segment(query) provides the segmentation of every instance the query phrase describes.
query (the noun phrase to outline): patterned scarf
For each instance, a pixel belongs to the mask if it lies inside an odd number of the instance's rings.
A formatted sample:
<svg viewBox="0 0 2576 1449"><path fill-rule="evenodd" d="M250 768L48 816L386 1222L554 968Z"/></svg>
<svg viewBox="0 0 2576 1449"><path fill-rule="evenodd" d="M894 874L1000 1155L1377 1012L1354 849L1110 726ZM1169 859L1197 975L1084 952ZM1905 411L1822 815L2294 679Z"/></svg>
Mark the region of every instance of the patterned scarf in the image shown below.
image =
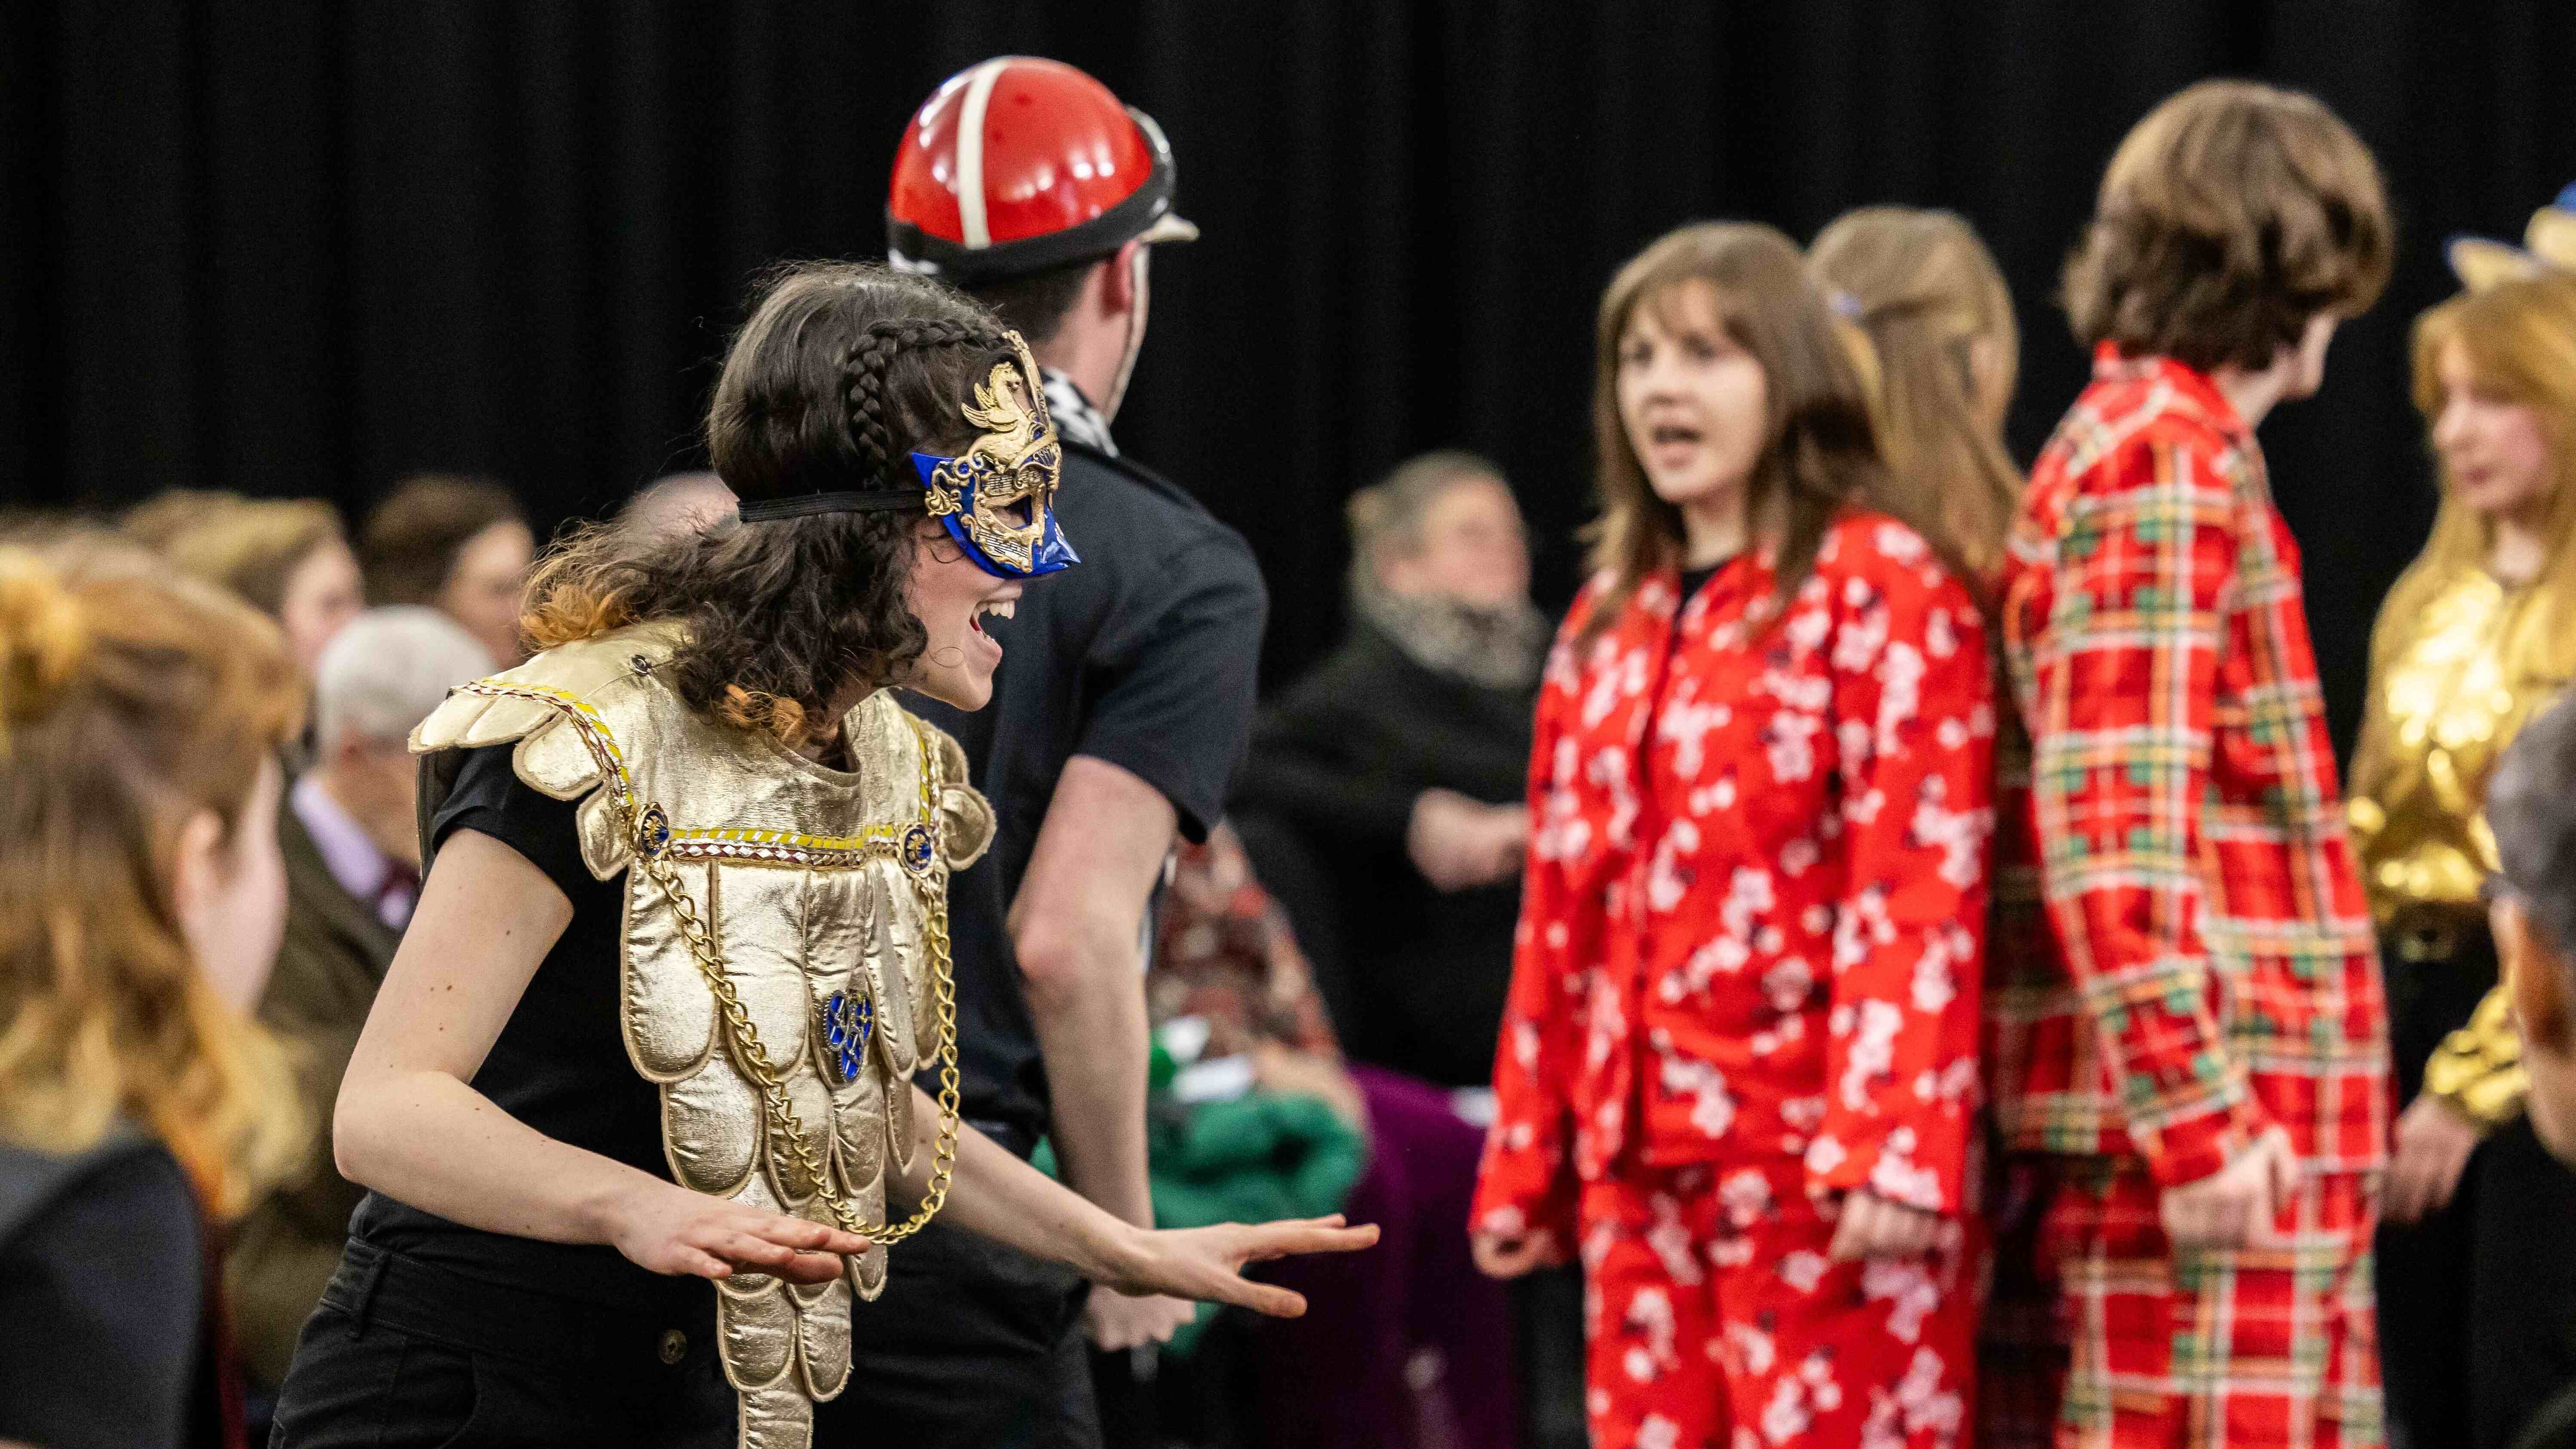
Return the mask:
<svg viewBox="0 0 2576 1449"><path fill-rule="evenodd" d="M1112 457L1119 457L1119 450L1110 433L1108 422L1067 375L1053 368L1042 368L1044 392L1052 421L1063 436Z"/></svg>
<svg viewBox="0 0 2576 1449"><path fill-rule="evenodd" d="M1388 636L1407 655L1426 668L1491 690L1525 689L1540 676L1552 630L1547 617L1526 598L1500 608L1479 607L1439 596L1394 594L1371 580L1355 586L1352 601L1359 616Z"/></svg>

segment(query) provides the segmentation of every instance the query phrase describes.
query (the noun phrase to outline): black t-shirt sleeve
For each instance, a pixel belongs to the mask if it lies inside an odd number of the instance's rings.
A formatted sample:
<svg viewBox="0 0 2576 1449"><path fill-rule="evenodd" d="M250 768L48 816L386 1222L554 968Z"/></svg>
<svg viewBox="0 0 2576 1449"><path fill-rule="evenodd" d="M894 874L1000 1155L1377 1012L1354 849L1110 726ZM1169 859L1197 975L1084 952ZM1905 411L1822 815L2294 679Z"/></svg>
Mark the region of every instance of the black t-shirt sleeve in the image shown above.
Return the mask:
<svg viewBox="0 0 2576 1449"><path fill-rule="evenodd" d="M513 745L503 744L465 750L449 793L431 818L428 836L433 853L455 829L469 828L503 843L541 869L570 900L581 901L598 883L583 860L573 802L555 800L520 781L512 766Z"/></svg>
<svg viewBox="0 0 2576 1449"><path fill-rule="evenodd" d="M1201 842L1218 819L1243 760L1256 700L1259 654L1267 606L1266 591L1248 548L1230 532L1206 536L1161 560L1093 642L1086 667L1101 684L1074 752L1121 766L1148 782L1172 801L1183 834Z"/></svg>
<svg viewBox="0 0 2576 1449"><path fill-rule="evenodd" d="M185 1178L167 1151L142 1146L113 1154L70 1184L0 1247L0 1439L66 1449L175 1449L185 1440L197 1364L204 1289L196 1210Z"/></svg>

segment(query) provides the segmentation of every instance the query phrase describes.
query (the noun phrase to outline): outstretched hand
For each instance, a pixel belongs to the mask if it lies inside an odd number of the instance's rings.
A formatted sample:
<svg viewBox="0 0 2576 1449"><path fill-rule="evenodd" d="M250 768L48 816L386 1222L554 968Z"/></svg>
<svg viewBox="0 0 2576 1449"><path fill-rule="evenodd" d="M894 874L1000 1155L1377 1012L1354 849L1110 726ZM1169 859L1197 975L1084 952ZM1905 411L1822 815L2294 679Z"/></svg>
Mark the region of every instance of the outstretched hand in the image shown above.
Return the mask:
<svg viewBox="0 0 2576 1449"><path fill-rule="evenodd" d="M1107 1287L1132 1296L1160 1295L1239 1306L1275 1317L1296 1317L1305 1311L1305 1299L1290 1290L1245 1279L1240 1270L1248 1263L1312 1253L1357 1251L1375 1244L1380 1233L1376 1225L1347 1226L1339 1214L1323 1218L1251 1225L1225 1224L1202 1228L1140 1232L1133 1252L1102 1282Z"/></svg>

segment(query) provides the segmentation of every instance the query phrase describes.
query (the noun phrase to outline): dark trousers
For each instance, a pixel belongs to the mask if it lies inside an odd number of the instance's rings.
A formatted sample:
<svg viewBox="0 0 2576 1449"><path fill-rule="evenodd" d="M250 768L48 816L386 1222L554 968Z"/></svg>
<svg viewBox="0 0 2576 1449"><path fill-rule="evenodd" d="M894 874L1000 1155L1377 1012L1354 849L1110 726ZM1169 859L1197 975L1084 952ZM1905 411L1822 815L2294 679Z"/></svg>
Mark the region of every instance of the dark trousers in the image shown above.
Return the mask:
<svg viewBox="0 0 2576 1449"><path fill-rule="evenodd" d="M687 1310L643 1316L480 1281L354 1240L302 1335L280 1396L270 1449L546 1449L611 1443L660 1449L728 1449L736 1442L736 1396L723 1377L716 1351L712 1284L673 1300L696 1304Z"/></svg>
<svg viewBox="0 0 2576 1449"><path fill-rule="evenodd" d="M2576 1174L2547 1154L2526 1119L2492 1133L2471 1155L2454 1198L2443 1210L2414 1225L2382 1224L2374 1246L2383 1378L2393 1437L2405 1449L2506 1449L2546 1402L2576 1381ZM2444 951L2392 939L2384 948L2397 1074L2404 1099L2412 1101L2429 1055L2446 1033L2462 1025L2497 977L2492 941L2472 925L2438 941Z"/></svg>
<svg viewBox="0 0 2576 1449"><path fill-rule="evenodd" d="M1073 1272L936 1222L890 1252L888 1284L878 1301L854 1306L851 1382L839 1398L817 1406L814 1449L866 1449L883 1444L912 1449L1100 1449L1102 1441L1080 1315L1089 1286Z"/></svg>

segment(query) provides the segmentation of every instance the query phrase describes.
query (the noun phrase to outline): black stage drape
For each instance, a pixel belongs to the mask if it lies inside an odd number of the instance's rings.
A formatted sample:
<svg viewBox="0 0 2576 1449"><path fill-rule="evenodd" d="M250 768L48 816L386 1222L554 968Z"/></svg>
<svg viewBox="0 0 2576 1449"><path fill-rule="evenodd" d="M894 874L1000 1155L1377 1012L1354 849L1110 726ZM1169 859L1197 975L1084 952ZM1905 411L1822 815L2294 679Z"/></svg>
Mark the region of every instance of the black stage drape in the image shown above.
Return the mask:
<svg viewBox="0 0 2576 1449"><path fill-rule="evenodd" d="M0 496L14 503L116 505L173 484L331 497L355 513L394 476L426 467L492 473L522 489L543 524L610 506L641 480L693 460L693 422L749 274L771 258L878 253L886 164L907 112L946 74L1008 49L1072 60L1160 118L1179 152L1181 204L1206 239L1157 258L1151 336L1119 435L1252 538L1275 593L1271 677L1313 658L1339 632L1342 497L1414 449L1468 445L1502 461L1532 515L1551 601L1570 593L1587 496L1590 311L1611 268L1659 231L1692 217L1760 217L1805 238L1844 207L1881 200L1957 207L1989 237L2020 296L2027 355L2013 438L2026 457L2079 386L2083 365L2049 293L2118 135L2160 96L2203 75L2248 75L2317 91L2380 151L2401 217L2403 252L2391 295L2338 342L2327 394L2266 427L2280 498L2306 549L2313 620L2338 725L2350 734L2373 609L2432 512L2421 430L2406 397L2408 320L2451 289L2438 246L2454 230L2507 234L2576 172L2576 107L2564 82L2576 15L2563 1L2203 0L2080 6L2056 0L1799 0L1793 4L1435 0L1337 5L659 0L611 5L295 0L23 1L0 8Z"/></svg>

